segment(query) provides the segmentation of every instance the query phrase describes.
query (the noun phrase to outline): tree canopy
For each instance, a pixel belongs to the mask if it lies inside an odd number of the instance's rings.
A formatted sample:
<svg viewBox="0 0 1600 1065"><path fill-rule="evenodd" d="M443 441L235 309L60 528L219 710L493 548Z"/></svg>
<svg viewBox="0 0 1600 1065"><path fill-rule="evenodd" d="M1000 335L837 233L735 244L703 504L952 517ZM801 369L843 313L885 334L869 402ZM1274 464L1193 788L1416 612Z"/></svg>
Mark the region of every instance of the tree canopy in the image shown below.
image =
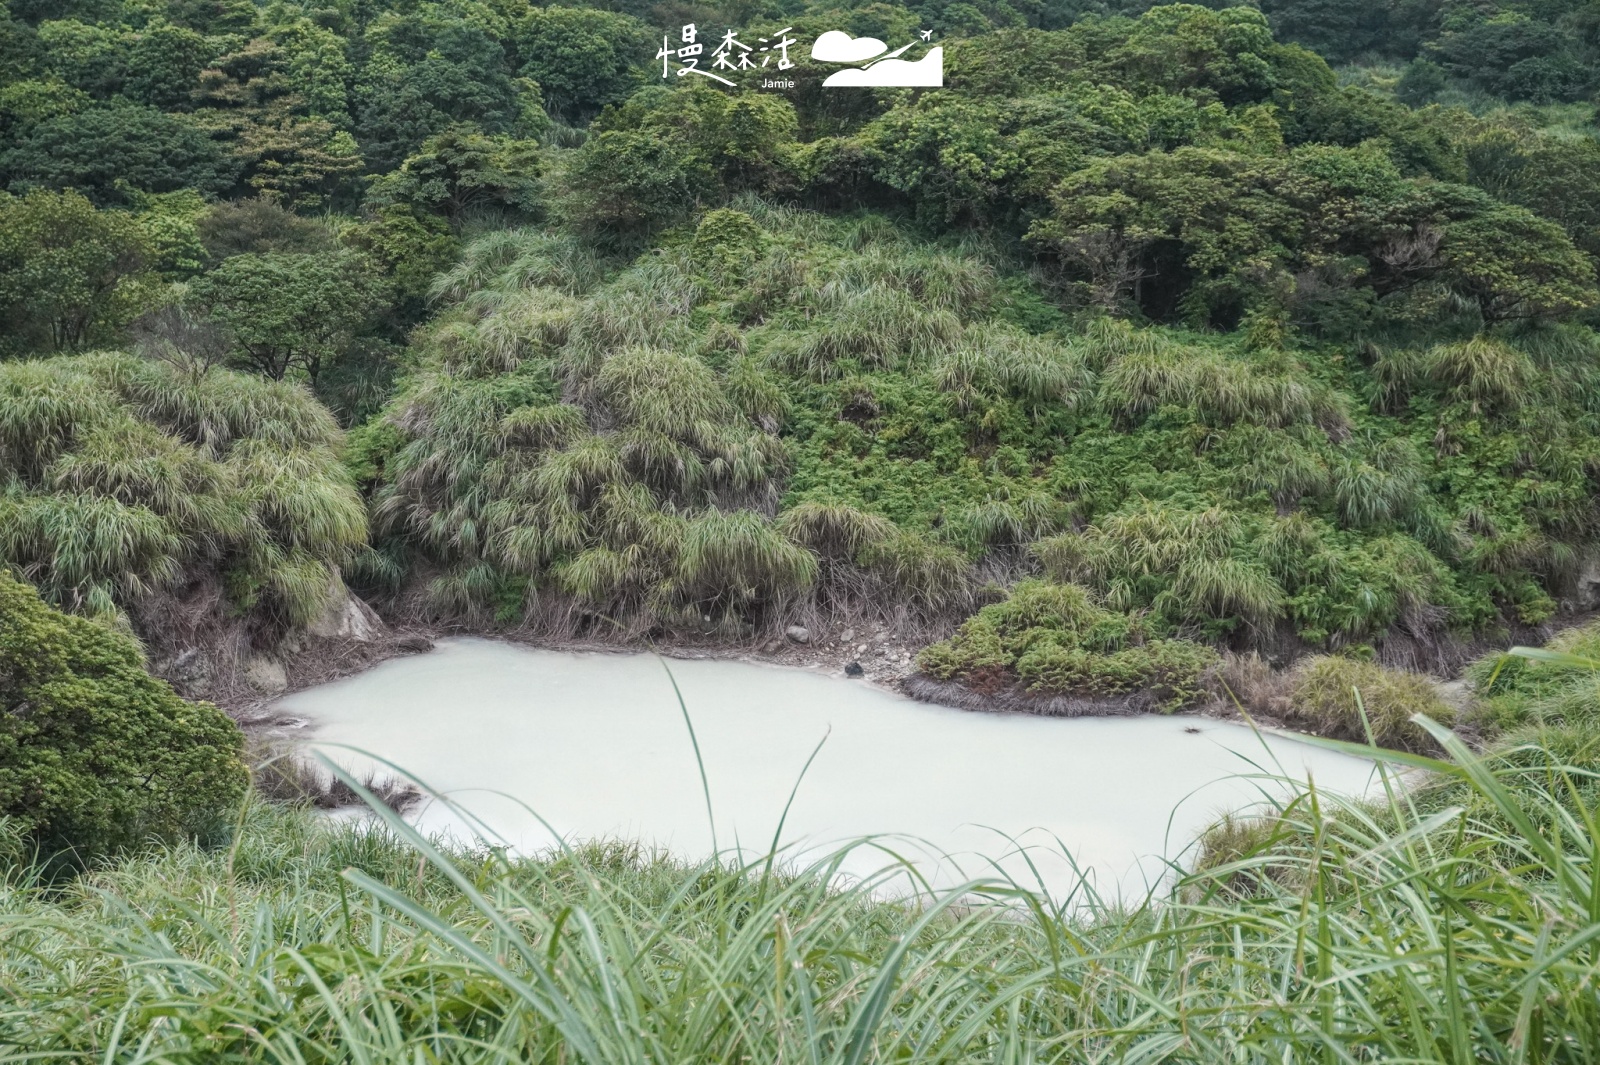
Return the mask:
<svg viewBox="0 0 1600 1065"><path fill-rule="evenodd" d="M307 615L339 569L397 609L572 633L705 626L728 634L867 609L943 632L1025 578L1048 583L990 618L1082 594L1129 625L1121 643L1062 636L1048 676L1068 678L1079 653L1098 655L1079 690L1117 686L1116 670L1180 680L1208 667L1187 642L1325 650L1415 641L1432 648L1578 607L1597 537L1596 286L1596 126L1579 105L1595 63L1576 7L1433 9L1275 0L1255 6L1054 2L729 10L704 5L535 8L429 3L313 9L175 0L157 11L109 0L77 10L13 9L0 50L0 173L10 225L0 243L0 303L13 356L119 345L134 353L17 372L18 410L72 378L122 413L79 439L165 461L202 445L123 382L169 372L253 404L250 373L307 431L257 463L255 445L201 451L189 494L224 501L184 517L145 480L88 481L41 457L8 490L33 510L116 502L125 551L80 566L42 517L10 552L53 602L138 624L140 600L207 572L266 634ZM657 32L693 20L707 43L727 27L754 39L786 27L799 43L782 91L660 75ZM946 86L914 91L827 90L803 43L837 28L945 51ZM316 546L236 526L259 477L278 489L291 468L322 509ZM346 458L365 500L339 481L329 411L355 431ZM1006 629L1007 670L1033 678L1032 644Z"/></svg>

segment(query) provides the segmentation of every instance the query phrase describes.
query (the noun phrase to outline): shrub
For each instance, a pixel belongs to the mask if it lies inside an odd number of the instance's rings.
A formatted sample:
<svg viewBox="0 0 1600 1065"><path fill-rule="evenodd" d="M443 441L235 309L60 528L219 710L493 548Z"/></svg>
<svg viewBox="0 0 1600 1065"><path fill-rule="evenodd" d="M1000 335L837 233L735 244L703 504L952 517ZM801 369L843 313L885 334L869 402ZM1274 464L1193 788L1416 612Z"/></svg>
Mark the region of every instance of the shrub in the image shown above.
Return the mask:
<svg viewBox="0 0 1600 1065"><path fill-rule="evenodd" d="M186 702L144 671L136 643L93 622L60 614L45 604L33 589L0 570L0 815L15 819L48 856L68 852L76 863L151 836L169 837L206 831L243 798L248 776L241 758L242 737L237 727L213 705Z"/></svg>
<svg viewBox="0 0 1600 1065"><path fill-rule="evenodd" d="M1107 698L1131 697L1169 711L1196 704L1208 696L1207 678L1220 662L1216 653L1186 639L1148 639L1138 619L1101 607L1084 587L1033 580L1019 583L1005 601L984 607L948 640L925 649L916 660L921 671L942 680L956 680L983 690L1016 685L1036 694Z"/></svg>
<svg viewBox="0 0 1600 1065"><path fill-rule="evenodd" d="M0 365L0 465L12 473L0 499L0 563L12 565L52 603L75 612L111 618L138 611L150 595L191 577L230 585L229 609L269 625L304 622L321 609L338 567L366 540L366 510L337 454L340 435L331 417L302 387L214 368L198 374L117 354Z"/></svg>
<svg viewBox="0 0 1600 1065"><path fill-rule="evenodd" d="M1424 730L1410 722L1412 716L1420 713L1447 727L1455 722L1455 711L1441 700L1431 679L1424 675L1386 669L1376 664L1337 655L1313 658L1298 668L1288 715L1292 722L1307 727L1319 735L1365 742L1369 726L1373 743L1405 751L1431 748L1432 742Z"/></svg>

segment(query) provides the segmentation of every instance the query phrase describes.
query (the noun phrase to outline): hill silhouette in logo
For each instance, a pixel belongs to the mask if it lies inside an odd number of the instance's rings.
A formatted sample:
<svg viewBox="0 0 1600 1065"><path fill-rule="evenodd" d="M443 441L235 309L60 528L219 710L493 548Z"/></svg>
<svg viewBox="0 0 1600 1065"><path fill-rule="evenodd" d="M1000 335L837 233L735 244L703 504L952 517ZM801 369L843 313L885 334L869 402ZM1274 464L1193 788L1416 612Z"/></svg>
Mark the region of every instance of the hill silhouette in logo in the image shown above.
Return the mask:
<svg viewBox="0 0 1600 1065"><path fill-rule="evenodd" d="M854 68L837 71L824 81L824 87L941 87L943 83L942 60L942 47L935 46L922 58L913 62L889 57L864 68Z"/></svg>
<svg viewBox="0 0 1600 1065"><path fill-rule="evenodd" d="M843 31L832 30L822 33L813 44L811 56L814 60L833 63L854 63L866 61L880 55L887 50L887 45L880 39L869 37L853 38Z"/></svg>

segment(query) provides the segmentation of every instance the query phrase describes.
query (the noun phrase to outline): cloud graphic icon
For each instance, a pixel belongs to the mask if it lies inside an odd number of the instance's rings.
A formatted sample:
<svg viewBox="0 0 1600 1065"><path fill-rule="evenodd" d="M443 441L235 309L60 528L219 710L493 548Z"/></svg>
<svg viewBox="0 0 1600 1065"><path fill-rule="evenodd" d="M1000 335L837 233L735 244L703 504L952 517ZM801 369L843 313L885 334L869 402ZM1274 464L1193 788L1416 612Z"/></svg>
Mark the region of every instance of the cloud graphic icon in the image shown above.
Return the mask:
<svg viewBox="0 0 1600 1065"><path fill-rule="evenodd" d="M818 61L834 63L854 63L871 59L883 53L888 47L883 41L871 37L853 38L843 31L831 30L823 33L816 39L811 51L811 57Z"/></svg>
<svg viewBox="0 0 1600 1065"><path fill-rule="evenodd" d="M934 47L921 59L913 62L894 58L888 58L864 68L851 68L835 72L824 81L824 87L941 87L943 83L942 60L942 47Z"/></svg>

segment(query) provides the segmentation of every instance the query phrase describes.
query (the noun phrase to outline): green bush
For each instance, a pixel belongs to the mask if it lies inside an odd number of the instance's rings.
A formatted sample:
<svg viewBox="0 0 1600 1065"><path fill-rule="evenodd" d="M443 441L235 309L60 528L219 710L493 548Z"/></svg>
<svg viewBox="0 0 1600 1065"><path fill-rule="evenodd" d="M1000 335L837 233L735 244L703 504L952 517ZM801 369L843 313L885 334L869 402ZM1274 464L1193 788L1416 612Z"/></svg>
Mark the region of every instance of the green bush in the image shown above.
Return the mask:
<svg viewBox="0 0 1600 1065"><path fill-rule="evenodd" d="M1019 583L1005 601L984 607L950 639L923 650L917 661L920 670L938 679L960 681L977 690L991 692L1019 686L1034 694L1108 698L1143 695L1168 712L1196 704L1208 695L1207 677L1219 662L1215 651L1182 639L1149 639L1139 619L1101 607L1081 586L1032 580Z"/></svg>
<svg viewBox="0 0 1600 1065"><path fill-rule="evenodd" d="M13 819L49 859L76 863L150 837L171 837L209 831L243 798L248 778L241 756L242 737L236 725L213 705L187 702L144 670L135 642L96 623L62 614L46 605L33 589L0 570L0 816Z"/></svg>
<svg viewBox="0 0 1600 1065"><path fill-rule="evenodd" d="M1433 744L1425 731L1411 722L1412 715L1421 714L1447 727L1455 723L1456 712L1440 698L1431 679L1424 675L1387 669L1374 663L1346 657L1326 656L1313 658L1297 668L1289 714L1291 722L1308 728L1317 734L1365 743L1370 728L1371 740L1380 746L1405 750L1427 749Z"/></svg>
<svg viewBox="0 0 1600 1065"><path fill-rule="evenodd" d="M124 622L154 595L189 579L230 587L224 609L272 629L307 622L323 608L337 569L366 538L366 510L337 454L342 438L329 412L301 387L216 368L192 372L167 363L109 353L0 365L0 522L0 563L14 567L53 604L73 612Z"/></svg>
<svg viewBox="0 0 1600 1065"><path fill-rule="evenodd" d="M1503 654L1488 654L1468 667L1467 678L1472 684L1479 701L1476 716L1480 728L1511 731L1525 725L1532 727L1571 725L1592 728L1600 715L1600 673L1594 666L1600 659L1600 624L1593 623L1559 633L1546 644L1546 650L1559 657L1547 660Z"/></svg>

